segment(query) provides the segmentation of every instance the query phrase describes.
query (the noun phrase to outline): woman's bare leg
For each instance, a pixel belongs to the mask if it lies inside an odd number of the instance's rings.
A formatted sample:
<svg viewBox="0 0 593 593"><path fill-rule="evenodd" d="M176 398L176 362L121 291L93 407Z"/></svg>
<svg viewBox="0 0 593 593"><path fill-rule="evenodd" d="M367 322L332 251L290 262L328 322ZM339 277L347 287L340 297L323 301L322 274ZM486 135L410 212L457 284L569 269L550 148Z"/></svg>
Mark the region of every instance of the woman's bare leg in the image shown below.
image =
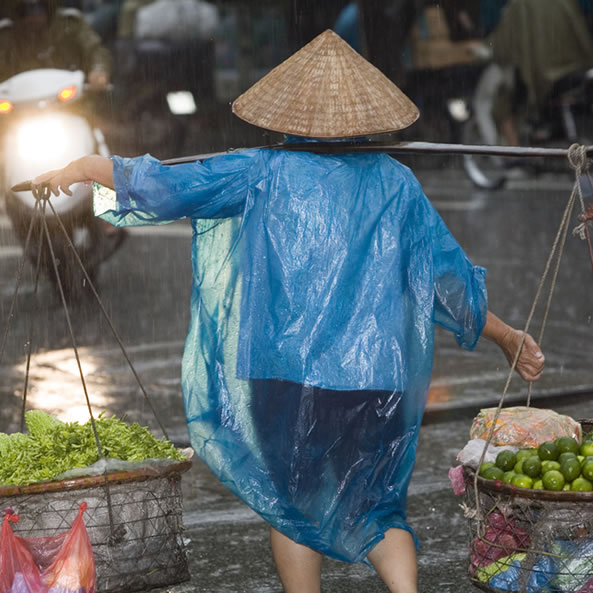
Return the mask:
<svg viewBox="0 0 593 593"><path fill-rule="evenodd" d="M368 559L389 589L390 593L417 593L417 563L415 543L411 535L408 531L400 529L389 529L385 534L384 539L379 542L368 555Z"/></svg>
<svg viewBox="0 0 593 593"><path fill-rule="evenodd" d="M285 593L321 593L321 571L322 555L308 547L297 543L271 527L270 532L270 540L273 556L280 579L284 589Z"/></svg>

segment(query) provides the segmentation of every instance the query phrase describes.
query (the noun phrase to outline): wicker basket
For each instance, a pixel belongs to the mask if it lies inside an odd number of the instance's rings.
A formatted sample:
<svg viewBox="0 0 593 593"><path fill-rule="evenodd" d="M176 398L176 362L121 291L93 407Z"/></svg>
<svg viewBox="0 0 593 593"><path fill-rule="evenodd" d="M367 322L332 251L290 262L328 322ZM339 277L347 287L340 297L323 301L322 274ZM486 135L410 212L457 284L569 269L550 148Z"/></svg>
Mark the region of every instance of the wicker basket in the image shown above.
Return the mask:
<svg viewBox="0 0 593 593"><path fill-rule="evenodd" d="M469 575L472 581L478 588L493 592L519 591L523 593L593 593L593 492L547 491L518 488L508 484L478 477L476 482L479 499L478 509L474 487L475 472L465 466L464 471L466 486L464 510L469 523L470 541ZM592 421L580 421L584 429L589 431Z"/></svg>
<svg viewBox="0 0 593 593"><path fill-rule="evenodd" d="M108 487L104 475L34 484L28 486L0 488L0 511L9 507L20 515L20 521L13 526L14 533L23 537L38 537L53 536L69 528L77 514L80 503L85 501L88 506L83 518L92 544L97 570L97 591L103 593L129 592L165 586L189 580L186 556L186 545L183 540L181 474L191 468L191 460L156 468L107 474Z"/></svg>

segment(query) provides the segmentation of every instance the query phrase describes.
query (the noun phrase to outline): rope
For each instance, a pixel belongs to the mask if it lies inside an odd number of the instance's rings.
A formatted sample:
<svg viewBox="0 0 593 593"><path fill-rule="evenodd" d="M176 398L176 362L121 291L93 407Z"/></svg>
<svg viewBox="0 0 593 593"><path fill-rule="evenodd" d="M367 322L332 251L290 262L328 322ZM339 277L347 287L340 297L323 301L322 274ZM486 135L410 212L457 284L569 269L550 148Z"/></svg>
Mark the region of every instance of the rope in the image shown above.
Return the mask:
<svg viewBox="0 0 593 593"><path fill-rule="evenodd" d="M579 200L581 208L581 214L578 216L581 223L573 229L573 235L579 235L581 239L587 241L588 251L590 260L593 268L593 247L587 223L589 220L593 219L593 207L588 212L585 206L580 179L584 173L586 175L590 185L593 189L593 181L589 172L589 164L587 158L587 152L585 147L574 144L569 148L568 157L570 164L575 170L576 175Z"/></svg>
<svg viewBox="0 0 593 593"><path fill-rule="evenodd" d="M541 344L559 269L573 207L578 194L584 213L584 203L582 199L582 190L580 184L580 178L582 171L588 169L587 156L587 151L585 147L574 144L568 149L568 159L571 166L575 171L575 182L565 209L541 278L524 328L522 337L512 362L507 379L502 392L499 403L495 412L485 445L482 451L473 480L476 510L477 532L480 537L484 537L484 525L482 517L478 486L479 469L484 461L487 450L492 441L497 421L499 417L522 349L544 286L556 255L558 253L552 278L539 338L539 343ZM530 406L532 382L529 383L527 405Z"/></svg>
<svg viewBox="0 0 593 593"><path fill-rule="evenodd" d="M67 242L75 257L85 277L110 328L139 386L158 424L166 439L169 440L168 434L157 413L152 401L144 387L130 359L123 343L109 316L101 299L80 257L61 220L53 206L50 200L48 203L60 227L63 232Z"/></svg>
<svg viewBox="0 0 593 593"><path fill-rule="evenodd" d="M10 326L12 320L14 316L14 310L16 306L16 303L26 259L26 254L28 250L34 224L34 216L33 216L29 225L23 249L23 257L21 260L17 274L15 286L9 310L7 322L3 336L2 344L0 348L0 363L2 362ZM34 215L40 204L37 202L34 208Z"/></svg>
<svg viewBox="0 0 593 593"><path fill-rule="evenodd" d="M33 316L29 317L29 326L27 334L27 355L25 375L23 390L23 398L21 412L20 432L24 432L25 428L25 416L29 381L32 350L33 325L34 323ZM39 232L39 236L36 263L34 281L34 299L38 298L38 287L40 275L42 248L44 240L43 227L40 223ZM42 216L45 216L45 201L42 210Z"/></svg>

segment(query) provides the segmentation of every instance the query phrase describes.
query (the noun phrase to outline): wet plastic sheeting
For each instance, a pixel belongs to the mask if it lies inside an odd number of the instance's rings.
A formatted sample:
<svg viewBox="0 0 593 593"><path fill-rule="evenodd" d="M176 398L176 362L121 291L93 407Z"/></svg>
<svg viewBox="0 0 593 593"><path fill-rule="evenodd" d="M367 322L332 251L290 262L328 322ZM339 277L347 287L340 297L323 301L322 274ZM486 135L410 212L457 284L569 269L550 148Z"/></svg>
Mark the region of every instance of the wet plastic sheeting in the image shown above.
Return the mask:
<svg viewBox="0 0 593 593"><path fill-rule="evenodd" d="M254 149L211 158L201 163L167 166L148 156L132 159L114 158L117 196L99 187L95 200L96 211L114 224L157 224L190 216L194 227L192 315L184 356L182 381L188 425L193 447L225 485L287 536L333 557L360 562L391 526L411 530L406 522L406 491L414 462L417 439L431 373L435 321L453 332L460 346L473 349L485 321L487 305L483 268L473 267L424 194L412 172L385 154L330 155Z"/></svg>

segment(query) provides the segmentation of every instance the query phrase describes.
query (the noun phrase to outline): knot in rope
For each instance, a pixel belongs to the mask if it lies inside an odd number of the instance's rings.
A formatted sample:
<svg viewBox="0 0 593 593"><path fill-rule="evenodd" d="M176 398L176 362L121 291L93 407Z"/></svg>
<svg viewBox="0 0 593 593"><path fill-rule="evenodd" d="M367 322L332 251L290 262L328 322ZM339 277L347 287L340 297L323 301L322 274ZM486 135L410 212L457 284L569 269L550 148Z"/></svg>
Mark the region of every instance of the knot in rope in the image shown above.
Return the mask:
<svg viewBox="0 0 593 593"><path fill-rule="evenodd" d="M568 159L571 166L579 174L583 171L588 170L589 164L587 157L587 147L576 143L570 146L568 150Z"/></svg>

